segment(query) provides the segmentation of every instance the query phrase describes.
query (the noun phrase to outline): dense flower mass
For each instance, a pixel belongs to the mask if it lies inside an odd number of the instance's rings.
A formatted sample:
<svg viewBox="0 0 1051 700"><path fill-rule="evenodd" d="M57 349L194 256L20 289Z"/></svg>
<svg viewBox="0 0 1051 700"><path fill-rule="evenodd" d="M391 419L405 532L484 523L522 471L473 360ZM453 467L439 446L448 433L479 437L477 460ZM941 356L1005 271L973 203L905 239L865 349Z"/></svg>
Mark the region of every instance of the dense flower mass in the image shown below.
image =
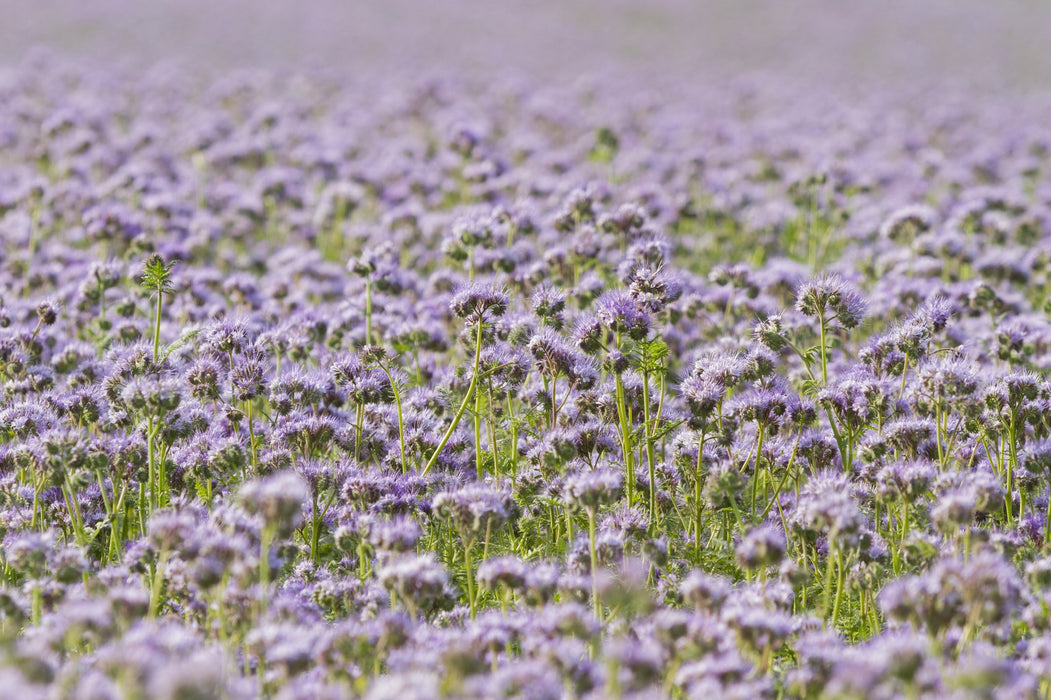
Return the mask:
<svg viewBox="0 0 1051 700"><path fill-rule="evenodd" d="M936 103L875 93L848 109L817 94L787 102L759 83L709 99L662 100L600 86L478 85L452 79L370 81L251 73L207 85L174 72L144 80L39 57L0 80L0 678L9 697L743 697L1047 697L1051 690L1051 187L1051 114L1025 99L1009 111L980 101Z"/></svg>

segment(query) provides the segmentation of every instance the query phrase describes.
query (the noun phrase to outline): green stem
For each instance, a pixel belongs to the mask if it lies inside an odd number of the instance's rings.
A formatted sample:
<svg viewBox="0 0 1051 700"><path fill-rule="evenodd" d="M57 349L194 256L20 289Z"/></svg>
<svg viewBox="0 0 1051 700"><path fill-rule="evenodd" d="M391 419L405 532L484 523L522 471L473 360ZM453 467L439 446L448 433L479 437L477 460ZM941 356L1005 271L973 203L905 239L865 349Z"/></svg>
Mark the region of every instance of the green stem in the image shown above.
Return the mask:
<svg viewBox="0 0 1051 700"><path fill-rule="evenodd" d="M759 518L759 522L763 521L777 500L791 472L791 464L782 476L776 487L773 495L768 502Z"/></svg>
<svg viewBox="0 0 1051 700"><path fill-rule="evenodd" d="M656 470L656 462L654 446L654 441L652 434L649 387L649 372L643 372L643 385L644 437L648 466L650 493L649 503L650 509L650 526L651 530L658 526Z"/></svg>
<svg viewBox="0 0 1051 700"><path fill-rule="evenodd" d="M548 390L551 403L550 420L550 427L553 431L556 425L558 408L557 395L557 383L558 375L554 373L551 378L551 382L550 386L547 386L545 378L545 389Z"/></svg>
<svg viewBox="0 0 1051 700"><path fill-rule="evenodd" d="M435 464L441 452L453 434L473 396L477 383L479 372L482 343L482 322L480 317L477 321L476 348L475 347L474 369L467 393L445 434L422 470L421 475L425 475Z"/></svg>
<svg viewBox="0 0 1051 700"><path fill-rule="evenodd" d="M834 571L835 559L833 553L830 548L826 558L826 567L824 581L824 589L822 595L822 617L827 619L829 615L832 603L833 569Z"/></svg>
<svg viewBox="0 0 1051 700"><path fill-rule="evenodd" d="M475 448L476 475L479 482L483 479L484 472L482 455L481 438L481 414L482 392L474 390L474 402L473 421Z"/></svg>
<svg viewBox="0 0 1051 700"><path fill-rule="evenodd" d="M628 504L630 505L634 502L635 480L634 456L625 393L621 373L615 373L615 391L618 417L625 465L626 482L626 492ZM619 352L621 345L621 336L618 331L616 345Z"/></svg>
<svg viewBox="0 0 1051 700"><path fill-rule="evenodd" d="M696 550L699 554L701 547L700 543L702 523L702 499L703 481L702 476L703 454L703 449L705 441L705 433L702 429L698 445L698 452L695 469L694 493L695 501L694 542Z"/></svg>
<svg viewBox="0 0 1051 700"><path fill-rule="evenodd" d="M750 512L754 513L757 500L758 484L760 476L760 469L759 469L764 437L764 426L761 424L757 424L757 436L756 451L753 466L754 473L751 491L751 499Z"/></svg>
<svg viewBox="0 0 1051 700"><path fill-rule="evenodd" d="M488 399L486 416L489 433L490 447L492 451L493 465L493 470L496 475L500 473L500 464L496 432L496 422L494 414L494 406L495 404L491 378L487 382L487 387Z"/></svg>
<svg viewBox="0 0 1051 700"><path fill-rule="evenodd" d="M598 563L596 539L596 516L594 507L587 507L586 511L588 522L589 549L591 570L592 586L592 601L595 615L597 619L602 620L602 613L598 588Z"/></svg>
<svg viewBox="0 0 1051 700"><path fill-rule="evenodd" d="M476 601L473 566L472 551L474 541L473 539L464 541L465 547L464 553L467 585L467 592L471 618L474 619L476 615Z"/></svg>
<svg viewBox="0 0 1051 700"><path fill-rule="evenodd" d="M318 504L318 494L314 493L312 501L311 536L311 560L315 566L319 563L319 550L322 515L319 511Z"/></svg>
<svg viewBox="0 0 1051 700"><path fill-rule="evenodd" d="M153 415L148 417L147 430L147 452L148 462L149 504L151 512L157 508L157 480L155 458L154 436L155 432Z"/></svg>
<svg viewBox="0 0 1051 700"><path fill-rule="evenodd" d="M845 574L842 550L837 549L836 555L837 573L837 586L832 615L832 627L837 625L843 594L845 587Z"/></svg>
<svg viewBox="0 0 1051 700"><path fill-rule="evenodd" d="M246 410L250 443L251 461L252 471L254 476L258 476L258 461L256 439L254 430L253 401L250 399L246 401Z"/></svg>
<svg viewBox="0 0 1051 700"><path fill-rule="evenodd" d="M1044 537L1045 541L1051 540L1051 493L1049 493L1048 503L1046 509L1045 522Z"/></svg>
<svg viewBox="0 0 1051 700"><path fill-rule="evenodd" d="M79 504L76 499L76 494L71 483L67 472L64 476L64 480L63 489L71 522L74 532L74 537L77 544L83 546L87 543L84 531L83 521L79 506Z"/></svg>
<svg viewBox="0 0 1051 700"><path fill-rule="evenodd" d="M111 521L110 539L108 550L109 560L115 560L119 549L119 543L125 541L123 530L127 519L126 516L124 503L127 490L127 485L122 483L121 492L113 509L113 517Z"/></svg>
<svg viewBox="0 0 1051 700"><path fill-rule="evenodd" d="M395 400L398 418L399 442L402 471L404 474L407 470L407 464L405 444L405 438L403 412L402 402L399 389L389 368L383 365L379 365L380 369L384 372L390 384Z"/></svg>
<svg viewBox="0 0 1051 700"><path fill-rule="evenodd" d="M156 311L154 330L153 359L154 363L158 362L159 354L161 319L163 295L163 291L158 290L157 294Z"/></svg>
<svg viewBox="0 0 1051 700"><path fill-rule="evenodd" d="M820 350L822 381L822 385L826 386L828 382L827 366L826 323L823 313L819 315L820 343Z"/></svg>
<svg viewBox="0 0 1051 700"><path fill-rule="evenodd" d="M34 491L32 511L31 528L35 530L41 518L40 511L40 496L43 486L39 483L35 485Z"/></svg>
<svg viewBox="0 0 1051 700"><path fill-rule="evenodd" d="M1008 468L1007 495L1008 500L1012 500L1012 481L1016 481L1015 476L1018 466L1018 457L1017 420L1016 411L1012 408L1011 412L1008 437ZM1019 496L1020 500L1019 517L1022 517L1026 511L1026 496L1024 488L1019 488Z"/></svg>
<svg viewBox="0 0 1051 700"><path fill-rule="evenodd" d="M518 436L518 424L514 414L510 391L507 396L508 414L510 423L511 437L511 472L513 481L517 476Z"/></svg>
<svg viewBox="0 0 1051 700"><path fill-rule="evenodd" d="M362 435L364 420L364 404L360 402L357 406L355 425L355 452L354 457L355 461L360 461L360 450L362 439Z"/></svg>
<svg viewBox="0 0 1051 700"><path fill-rule="evenodd" d="M163 584L164 570L168 555L166 551L162 550L159 554L153 573L150 590L149 609L149 617L154 618L159 614L161 591Z"/></svg>

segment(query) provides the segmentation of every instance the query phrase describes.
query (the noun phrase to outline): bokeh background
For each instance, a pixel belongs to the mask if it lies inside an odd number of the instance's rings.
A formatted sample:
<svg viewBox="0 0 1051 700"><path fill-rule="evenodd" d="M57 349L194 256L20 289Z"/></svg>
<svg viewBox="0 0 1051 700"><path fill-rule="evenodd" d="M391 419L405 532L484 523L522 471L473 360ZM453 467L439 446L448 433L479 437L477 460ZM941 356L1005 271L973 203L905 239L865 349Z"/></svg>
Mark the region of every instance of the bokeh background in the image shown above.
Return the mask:
<svg viewBox="0 0 1051 700"><path fill-rule="evenodd" d="M786 2L755 0L376 0L15 0L1 0L0 63L18 63L35 47L47 47L72 60L142 66L167 62L205 74L239 68L309 69L346 73L388 71L456 71L475 76L510 73L544 81L572 81L583 75L643 79L654 86L682 86L756 75L803 87L819 84L849 90L866 90L878 85L939 83L992 93L1030 93L1051 88L1051 3L1029 0L889 0L871 1L795 0Z"/></svg>

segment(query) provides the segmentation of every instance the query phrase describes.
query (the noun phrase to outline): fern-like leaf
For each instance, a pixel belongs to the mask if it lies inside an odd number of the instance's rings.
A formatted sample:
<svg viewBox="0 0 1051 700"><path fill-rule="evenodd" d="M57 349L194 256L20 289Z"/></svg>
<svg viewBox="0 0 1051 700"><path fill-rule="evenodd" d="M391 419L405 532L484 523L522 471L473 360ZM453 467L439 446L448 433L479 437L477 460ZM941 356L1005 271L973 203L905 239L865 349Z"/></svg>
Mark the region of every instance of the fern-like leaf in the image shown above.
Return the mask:
<svg viewBox="0 0 1051 700"><path fill-rule="evenodd" d="M163 294L170 295L174 293L175 289L171 279L171 271L177 261L165 263L159 254L153 254L145 261L140 279L140 285L154 294Z"/></svg>

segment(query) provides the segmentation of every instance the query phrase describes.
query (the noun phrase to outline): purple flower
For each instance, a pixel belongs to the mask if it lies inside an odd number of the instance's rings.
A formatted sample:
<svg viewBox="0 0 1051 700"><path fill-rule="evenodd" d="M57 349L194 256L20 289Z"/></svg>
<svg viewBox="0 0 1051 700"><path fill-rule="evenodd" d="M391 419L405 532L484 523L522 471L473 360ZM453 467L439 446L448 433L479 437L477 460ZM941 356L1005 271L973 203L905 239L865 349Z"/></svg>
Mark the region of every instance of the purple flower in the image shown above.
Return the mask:
<svg viewBox="0 0 1051 700"><path fill-rule="evenodd" d="M603 505L611 503L620 497L623 481L621 474L610 471L595 471L582 473L567 480L563 490L563 498L569 506L594 510Z"/></svg>
<svg viewBox="0 0 1051 700"><path fill-rule="evenodd" d="M825 321L837 320L842 327L850 329L859 325L864 316L867 304L859 291L838 275L833 274L820 277L805 283L798 288L796 295L796 309L804 315L821 318Z"/></svg>
<svg viewBox="0 0 1051 700"><path fill-rule="evenodd" d="M510 300L507 294L494 285L482 283L473 283L463 287L457 291L450 302L450 308L456 316L468 320L471 324L487 319L498 318L507 312Z"/></svg>
<svg viewBox="0 0 1051 700"><path fill-rule="evenodd" d="M786 549L786 541L784 533L773 525L762 525L751 530L736 548L735 557L737 564L743 569L751 571L778 565L784 556Z"/></svg>
<svg viewBox="0 0 1051 700"><path fill-rule="evenodd" d="M465 541L473 540L496 530L513 517L516 509L513 499L509 493L480 484L472 484L453 491L442 491L433 498L431 505L433 514L438 518L448 521Z"/></svg>
<svg viewBox="0 0 1051 700"><path fill-rule="evenodd" d="M391 592L414 618L420 614L430 616L441 610L451 609L455 597L445 570L429 554L425 556L403 555L388 559L377 568L376 575L378 581L386 589Z"/></svg>
<svg viewBox="0 0 1051 700"><path fill-rule="evenodd" d="M625 290L611 290L602 294L594 303L594 312L597 318L606 328L615 333L623 333L635 340L642 340L649 334L650 326L649 314L641 308L633 297Z"/></svg>
<svg viewBox="0 0 1051 700"><path fill-rule="evenodd" d="M304 517L304 507L310 497L308 485L301 476L293 472L285 471L260 479L249 482L242 486L238 494L239 499L249 513L256 514L262 518L265 527L271 527L282 536L287 536L297 527Z"/></svg>

